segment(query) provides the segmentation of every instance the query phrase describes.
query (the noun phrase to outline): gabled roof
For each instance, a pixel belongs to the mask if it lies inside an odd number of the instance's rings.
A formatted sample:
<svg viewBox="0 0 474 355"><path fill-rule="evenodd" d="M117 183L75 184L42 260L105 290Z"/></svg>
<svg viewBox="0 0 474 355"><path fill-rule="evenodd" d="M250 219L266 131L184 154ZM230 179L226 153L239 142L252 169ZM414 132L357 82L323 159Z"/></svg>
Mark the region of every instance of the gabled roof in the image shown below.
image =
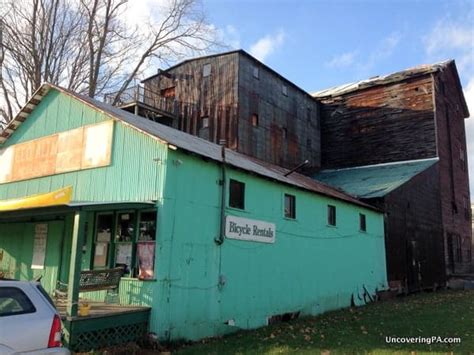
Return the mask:
<svg viewBox="0 0 474 355"><path fill-rule="evenodd" d="M53 89L72 97L122 123L176 149L178 148L190 153L238 168L282 183L365 207L376 210L376 208L360 201L356 198L335 188L298 173L293 173L287 177L283 175L290 170L258 160L226 148L223 155L223 147L219 145L189 134L152 121L143 117L138 116L110 105L45 82L37 91L13 121L5 129L1 134L0 147L28 116L41 101L42 97L46 96L49 90ZM23 117L19 122L17 117Z"/></svg>
<svg viewBox="0 0 474 355"><path fill-rule="evenodd" d="M399 82L408 79L433 73L441 72L448 69L453 71L453 74L455 78L456 84L460 92L465 118L469 116L467 105L462 91L462 87L456 67L455 62L453 59L431 64L424 64L389 74L380 76L377 76L356 82L349 83L318 91L311 94L315 99L321 99L340 96L357 91L376 86Z"/></svg>
<svg viewBox="0 0 474 355"><path fill-rule="evenodd" d="M244 56L248 58L260 66L263 67L282 80L294 88L308 96L309 98L314 99L312 95L279 73L250 54L242 49L235 50L219 53L202 56L193 58L187 59L172 66L164 70L161 70L157 73L149 77L142 80L142 83L168 72L174 69L183 65L194 61L213 58L228 55L235 54L239 54Z"/></svg>
<svg viewBox="0 0 474 355"><path fill-rule="evenodd" d="M407 161L356 167L332 170L324 170L318 173L314 178L319 181L341 189L346 192L359 198L368 199L373 198L382 197L393 191L433 165L438 161L438 158Z"/></svg>

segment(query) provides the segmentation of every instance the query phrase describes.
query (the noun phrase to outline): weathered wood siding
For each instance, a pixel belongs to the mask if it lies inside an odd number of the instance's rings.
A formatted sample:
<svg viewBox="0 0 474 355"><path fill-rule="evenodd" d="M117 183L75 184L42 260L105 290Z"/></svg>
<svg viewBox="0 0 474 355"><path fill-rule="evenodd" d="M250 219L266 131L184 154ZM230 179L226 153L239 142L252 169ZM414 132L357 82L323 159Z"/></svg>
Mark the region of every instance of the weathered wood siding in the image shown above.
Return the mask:
<svg viewBox="0 0 474 355"><path fill-rule="evenodd" d="M288 168L292 168L301 163L306 159L310 160L307 170L320 167L320 154L321 150L319 116L319 105L312 97L289 82L274 73L248 56L240 55L239 72L239 151ZM251 120L253 114L258 114L258 126L253 126ZM254 69L258 69L258 78L254 76ZM287 94L283 94L283 86L286 86Z"/></svg>
<svg viewBox="0 0 474 355"><path fill-rule="evenodd" d="M467 154L464 119L460 103L459 93L456 89L454 71L446 70L435 76L435 87L436 117L438 148L438 154L440 161L440 183L443 188L441 189L442 217L444 226L446 267L449 273L469 271L471 260L471 241L472 235L470 205L469 176L468 175ZM449 247L451 237L452 248Z"/></svg>
<svg viewBox="0 0 474 355"><path fill-rule="evenodd" d="M322 129L322 167L327 168L357 166L415 159L431 158L436 156L436 139L433 108L432 83L432 76L427 75L388 85L378 86L356 91L340 96L321 99L323 104L321 109Z"/></svg>
<svg viewBox="0 0 474 355"><path fill-rule="evenodd" d="M178 113L171 126L175 128L219 144L225 142L227 147L268 162L291 168L307 159L311 162L306 169L320 168L320 145L319 104L309 95L258 61L241 52L233 52L228 54L213 56L191 60L168 70L165 75L157 75L144 81L145 90L162 96L174 91L174 108ZM258 125L253 126L251 122L252 114L258 114ZM202 126L202 117L209 117L209 124L207 128ZM205 65L210 65L210 75L203 76ZM288 89L285 96L281 90L284 85ZM254 74L254 68L258 69L258 78Z"/></svg>
<svg viewBox="0 0 474 355"><path fill-rule="evenodd" d="M439 178L439 166L437 163L385 197L377 205L386 211L385 224L385 241L388 279L392 287L397 285L405 288L410 291L431 288L445 284L445 273L443 251L443 229L441 217L441 208Z"/></svg>
<svg viewBox="0 0 474 355"><path fill-rule="evenodd" d="M161 94L163 90L174 87L175 94L174 98L178 113L178 118L172 123L173 127L191 134L199 136L215 143L225 140L228 147L237 149L238 141L237 126L238 115L237 111L238 103L237 89L238 85L238 53L231 53L226 55L205 58L188 61L169 70L170 77L158 75L144 81L145 90L149 90L157 95ZM202 128L201 117L209 117L209 124L208 128ZM203 67L210 63L210 75L203 77Z"/></svg>

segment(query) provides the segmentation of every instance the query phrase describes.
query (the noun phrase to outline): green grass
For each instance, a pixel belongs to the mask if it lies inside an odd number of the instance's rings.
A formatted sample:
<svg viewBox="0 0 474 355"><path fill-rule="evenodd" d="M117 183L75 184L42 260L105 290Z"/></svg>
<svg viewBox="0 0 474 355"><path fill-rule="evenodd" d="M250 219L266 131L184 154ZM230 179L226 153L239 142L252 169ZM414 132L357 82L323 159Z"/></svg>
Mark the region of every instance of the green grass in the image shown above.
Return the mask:
<svg viewBox="0 0 474 355"><path fill-rule="evenodd" d="M200 354L313 354L380 353L384 354L416 352L417 354L430 353L444 353L448 352L474 354L474 291L444 291L432 293L423 293L376 303L363 307L347 309L332 312L319 316L302 318L289 322L277 324L252 331L244 331L220 338L207 340L180 348L177 353L183 355ZM386 344L385 336L433 337L461 337L461 344Z"/></svg>

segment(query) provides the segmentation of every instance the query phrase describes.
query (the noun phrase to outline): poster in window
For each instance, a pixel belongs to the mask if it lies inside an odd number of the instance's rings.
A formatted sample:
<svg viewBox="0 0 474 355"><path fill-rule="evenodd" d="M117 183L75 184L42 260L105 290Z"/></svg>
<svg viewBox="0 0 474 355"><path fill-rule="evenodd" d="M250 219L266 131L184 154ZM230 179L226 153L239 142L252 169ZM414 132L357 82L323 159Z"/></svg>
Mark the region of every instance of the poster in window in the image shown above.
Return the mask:
<svg viewBox="0 0 474 355"><path fill-rule="evenodd" d="M155 242L139 242L137 245L137 251L139 267L139 279L154 279L154 269L155 247Z"/></svg>
<svg viewBox="0 0 474 355"><path fill-rule="evenodd" d="M130 272L130 268L132 261L132 243L117 243L116 246L116 266L124 266L125 268L125 273L129 273Z"/></svg>
<svg viewBox="0 0 474 355"><path fill-rule="evenodd" d="M36 224L35 229L33 249L33 255L31 269L44 269L44 265L47 239L48 224Z"/></svg>
<svg viewBox="0 0 474 355"><path fill-rule="evenodd" d="M96 243L95 247L94 260L94 267L105 267L107 264L108 244L109 243Z"/></svg>

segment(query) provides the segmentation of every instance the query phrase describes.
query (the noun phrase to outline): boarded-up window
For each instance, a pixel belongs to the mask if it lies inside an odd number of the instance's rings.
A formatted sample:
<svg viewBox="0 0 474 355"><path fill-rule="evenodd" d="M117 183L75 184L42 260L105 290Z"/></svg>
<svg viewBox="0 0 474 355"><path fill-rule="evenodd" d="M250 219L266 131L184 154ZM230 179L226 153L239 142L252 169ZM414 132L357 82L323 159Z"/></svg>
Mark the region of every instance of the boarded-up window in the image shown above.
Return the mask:
<svg viewBox="0 0 474 355"><path fill-rule="evenodd" d="M336 207L332 205L328 205L327 211L328 217L328 225L333 226L337 225L336 224Z"/></svg>
<svg viewBox="0 0 474 355"><path fill-rule="evenodd" d="M294 195L286 194L284 196L284 216L287 218L295 219L296 217L296 199Z"/></svg>
<svg viewBox="0 0 474 355"><path fill-rule="evenodd" d="M359 227L360 231L366 231L366 215L361 213L359 215Z"/></svg>
<svg viewBox="0 0 474 355"><path fill-rule="evenodd" d="M211 64L205 64L203 67L203 77L207 77L211 75Z"/></svg>
<svg viewBox="0 0 474 355"><path fill-rule="evenodd" d="M230 179L229 190L229 206L235 208L241 209L245 209L245 184L236 180Z"/></svg>

